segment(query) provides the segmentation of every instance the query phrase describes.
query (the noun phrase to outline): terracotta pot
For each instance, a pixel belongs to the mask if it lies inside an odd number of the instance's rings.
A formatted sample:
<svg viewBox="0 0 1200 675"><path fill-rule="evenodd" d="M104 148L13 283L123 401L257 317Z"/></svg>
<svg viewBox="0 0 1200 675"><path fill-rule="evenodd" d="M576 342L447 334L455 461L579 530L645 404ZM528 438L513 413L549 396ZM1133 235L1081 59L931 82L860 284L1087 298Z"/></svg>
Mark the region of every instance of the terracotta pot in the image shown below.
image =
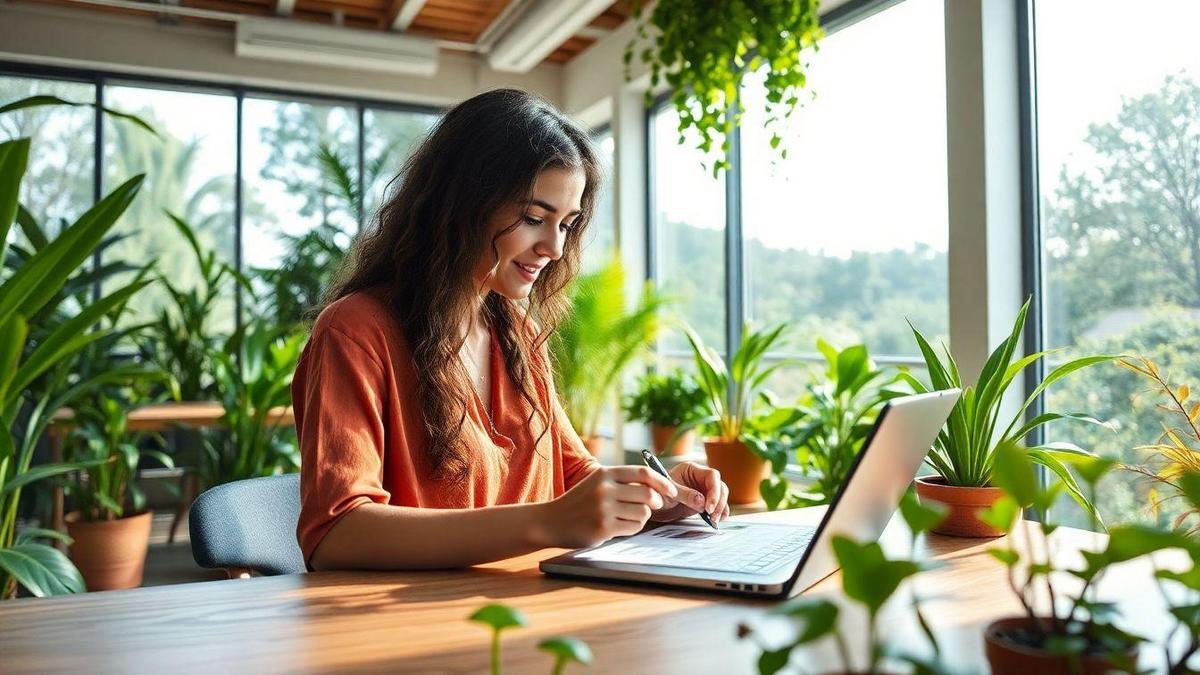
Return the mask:
<svg viewBox="0 0 1200 675"><path fill-rule="evenodd" d="M760 483L769 475L770 463L755 454L740 441L726 441L714 438L705 439L704 443L708 465L720 472L722 480L729 486L729 504L740 505L756 503L761 500Z"/></svg>
<svg viewBox="0 0 1200 675"><path fill-rule="evenodd" d="M1122 667L1103 655L1083 655L1078 668L1073 667L1068 656L1049 654L1042 650L1021 644L1007 637L1014 631L1031 625L1028 616L1001 619L993 622L985 630L985 650L993 675L1059 675L1076 672L1080 675L1100 675ZM1129 672L1136 672L1138 651L1136 645L1124 653L1129 665L1135 667Z"/></svg>
<svg viewBox="0 0 1200 675"><path fill-rule="evenodd" d="M604 446L604 437L598 436L590 436L582 437L581 439L588 452L594 457L598 457Z"/></svg>
<svg viewBox="0 0 1200 675"><path fill-rule="evenodd" d="M942 523L932 530L939 534L962 537L1002 537L1005 533L978 519L977 513L990 507L1004 494L1001 489L993 487L959 487L947 485L945 479L940 476L918 477L915 481L916 491L921 501L939 502L946 505L949 509L948 515Z"/></svg>
<svg viewBox="0 0 1200 675"><path fill-rule="evenodd" d="M663 456L679 456L686 455L693 445L695 438L695 430L690 430L683 434L668 448L667 444L676 431L678 427L670 426L651 425L650 429L653 447L656 454Z"/></svg>
<svg viewBox="0 0 1200 675"><path fill-rule="evenodd" d="M65 517L68 533L74 540L69 549L70 558L80 570L89 591L134 588L141 585L151 526L151 513L146 512L112 521L89 522L81 521L77 512L69 514Z"/></svg>

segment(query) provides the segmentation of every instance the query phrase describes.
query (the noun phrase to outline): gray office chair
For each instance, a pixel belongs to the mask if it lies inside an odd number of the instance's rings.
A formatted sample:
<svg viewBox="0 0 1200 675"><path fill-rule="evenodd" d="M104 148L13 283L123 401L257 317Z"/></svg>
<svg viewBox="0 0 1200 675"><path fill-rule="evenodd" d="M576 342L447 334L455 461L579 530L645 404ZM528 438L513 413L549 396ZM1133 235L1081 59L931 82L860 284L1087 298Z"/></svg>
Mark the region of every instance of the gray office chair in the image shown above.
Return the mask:
<svg viewBox="0 0 1200 675"><path fill-rule="evenodd" d="M248 576L250 571L267 576L307 572L296 537L296 529L300 511L299 474L283 475L237 481L212 488L198 496L191 507L189 522L193 558L201 566L207 568L225 568L232 577Z"/></svg>

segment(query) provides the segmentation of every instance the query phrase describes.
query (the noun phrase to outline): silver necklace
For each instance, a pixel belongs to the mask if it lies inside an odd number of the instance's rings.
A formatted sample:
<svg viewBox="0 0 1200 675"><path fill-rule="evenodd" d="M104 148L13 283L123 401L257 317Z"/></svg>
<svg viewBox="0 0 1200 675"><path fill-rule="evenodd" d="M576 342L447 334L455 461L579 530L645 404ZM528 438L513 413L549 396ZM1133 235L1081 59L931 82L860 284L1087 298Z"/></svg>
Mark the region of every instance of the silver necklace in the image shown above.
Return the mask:
<svg viewBox="0 0 1200 675"><path fill-rule="evenodd" d="M474 378L479 385L476 389L476 393L480 400L492 431L496 431L490 407L490 401L483 401L483 395L478 392L482 391L487 391L485 374L479 363L475 358L472 350L468 348L465 351L468 359L474 368Z"/></svg>

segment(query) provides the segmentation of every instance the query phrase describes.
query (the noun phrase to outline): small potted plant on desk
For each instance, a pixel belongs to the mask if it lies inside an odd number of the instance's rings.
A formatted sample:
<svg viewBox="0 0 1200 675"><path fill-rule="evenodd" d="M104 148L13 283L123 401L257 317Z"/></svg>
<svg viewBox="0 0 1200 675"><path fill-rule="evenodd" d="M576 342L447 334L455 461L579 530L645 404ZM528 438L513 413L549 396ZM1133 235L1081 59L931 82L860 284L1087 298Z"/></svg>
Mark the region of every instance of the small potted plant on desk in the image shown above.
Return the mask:
<svg viewBox="0 0 1200 675"><path fill-rule="evenodd" d="M174 467L171 458L160 451L139 449L137 438L127 436L126 412L118 401L101 393L92 405L80 405L75 412L79 424L73 433L74 439L67 447L71 461L101 462L83 470L65 485L65 492L74 499L77 510L66 516L67 529L71 539L70 556L82 575L88 589L93 591L136 587L141 584L151 525L151 513L144 509L145 497L134 481L141 455L153 456L169 468Z"/></svg>
<svg viewBox="0 0 1200 675"><path fill-rule="evenodd" d="M963 388L963 393L935 441L927 461L939 475L916 479L916 490L921 499L941 502L950 507L949 516L935 531L940 534L969 537L999 537L1003 532L978 518L977 514L1000 498L1001 492L991 482L997 447L1023 441L1028 434L1052 421L1067 419L1102 425L1100 420L1079 412L1045 412L1026 422L1024 413L1050 385L1073 372L1097 363L1112 360L1113 356L1101 355L1081 357L1059 365L1048 374L1007 422L1001 419L1001 405L1005 392L1023 370L1051 352L1043 351L1022 357L1017 355L1029 304L1028 300L1019 312L1010 335L994 350L985 364L975 385L963 387L956 361L943 344L944 361L916 328L912 329L928 370L931 387L908 374L904 377L918 393L955 387ZM1028 448L1030 460L1047 468L1061 480L1066 491L1091 516L1098 517L1094 507L1081 490L1068 468L1070 462L1081 457L1095 457L1092 453L1067 442L1054 442Z"/></svg>
<svg viewBox="0 0 1200 675"><path fill-rule="evenodd" d="M1191 565L1183 569L1154 568L1154 578L1174 622L1163 643L1164 671L1172 675L1197 672L1187 664L1200 649L1200 543L1175 530L1163 530L1143 525L1120 525L1110 528L1103 550L1082 552L1083 565L1064 569L1055 558L1051 535L1058 527L1043 519L1039 524L1018 519L1023 508L1033 508L1045 513L1065 488L1065 482L1057 477L1043 488L1030 450L1010 443L998 448L993 482L1004 494L981 518L1009 535L1006 544L988 550L1008 568L1009 584L1024 609L1024 615L993 621L985 630L986 655L995 675L1056 675L1060 673L1102 674L1114 671L1138 673L1139 645L1148 640L1117 627L1121 607L1099 598L1098 587L1103 576L1115 565L1166 549L1179 549L1186 553ZM1094 495L1099 480L1115 464L1110 459L1081 459L1074 464L1089 493ZM1181 490L1194 507L1200 508L1200 474L1188 473L1180 476ZM1044 589L1048 603L1043 611L1037 608L1035 590ZM1187 636L1180 650L1176 636Z"/></svg>
<svg viewBox="0 0 1200 675"><path fill-rule="evenodd" d="M638 390L627 398L624 407L630 421L648 422L654 450L660 456L684 456L694 443L695 433L693 428L680 432L680 427L690 421L699 418L703 413L705 394L692 378L679 369L664 374L648 373L639 380Z"/></svg>
<svg viewBox="0 0 1200 675"><path fill-rule="evenodd" d="M737 505L759 502L761 491L770 486L769 476L772 466L781 472L789 453L788 445L772 442L781 431L793 425L803 414L795 407L776 407L771 404L772 399L762 386L771 373L792 362L782 360L767 366L763 357L780 339L786 329L786 324L758 331L744 330L741 342L728 368L720 356L704 345L700 337L688 327L684 328L695 357L698 383L704 394L706 415L681 426L682 431L705 425L715 429L717 434L704 440L707 464L720 472L722 479L729 487L729 503Z"/></svg>

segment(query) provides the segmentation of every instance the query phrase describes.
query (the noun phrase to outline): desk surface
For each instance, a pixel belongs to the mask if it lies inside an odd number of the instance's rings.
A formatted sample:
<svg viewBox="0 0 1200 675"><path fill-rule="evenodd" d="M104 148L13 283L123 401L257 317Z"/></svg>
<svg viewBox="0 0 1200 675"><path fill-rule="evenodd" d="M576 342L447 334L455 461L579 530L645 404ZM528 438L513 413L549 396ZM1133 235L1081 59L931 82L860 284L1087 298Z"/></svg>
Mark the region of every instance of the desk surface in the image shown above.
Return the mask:
<svg viewBox="0 0 1200 675"><path fill-rule="evenodd" d="M221 581L0 603L0 652L5 672L178 672L360 671L480 673L487 670L489 632L465 617L486 602L502 602L521 609L531 626L506 632L503 641L504 673L549 673L551 657L535 648L537 641L553 635L573 635L590 643L595 659L591 669L568 666L568 673L753 673L757 649L735 635L739 621L761 622L772 602L622 585L551 579L540 574L536 564L556 551L544 551L468 570L389 573L327 573ZM1000 566L985 551L997 541L930 537L917 545L947 565L918 579L920 592L954 600L925 605L953 663L963 672L985 672L981 625L1019 611ZM1154 597L1147 572L1120 575L1117 593L1125 598ZM1097 542L1097 535L1063 528L1056 535L1062 557ZM820 512L805 510L747 515L750 520L811 523ZM907 534L897 519L883 536L884 546L898 554L908 549ZM822 595L840 588L836 573L808 592ZM832 651L815 651L804 656L836 667ZM1157 623L1139 608L1137 621Z"/></svg>
<svg viewBox="0 0 1200 675"><path fill-rule="evenodd" d="M186 401L160 403L141 406L130 411L127 416L127 427L129 431L165 431L177 426L217 426L225 412L223 405L216 401ZM267 418L285 426L290 426L295 424L292 406L271 408ZM75 412L68 408L57 410L52 417L52 429L68 429L72 424Z"/></svg>

